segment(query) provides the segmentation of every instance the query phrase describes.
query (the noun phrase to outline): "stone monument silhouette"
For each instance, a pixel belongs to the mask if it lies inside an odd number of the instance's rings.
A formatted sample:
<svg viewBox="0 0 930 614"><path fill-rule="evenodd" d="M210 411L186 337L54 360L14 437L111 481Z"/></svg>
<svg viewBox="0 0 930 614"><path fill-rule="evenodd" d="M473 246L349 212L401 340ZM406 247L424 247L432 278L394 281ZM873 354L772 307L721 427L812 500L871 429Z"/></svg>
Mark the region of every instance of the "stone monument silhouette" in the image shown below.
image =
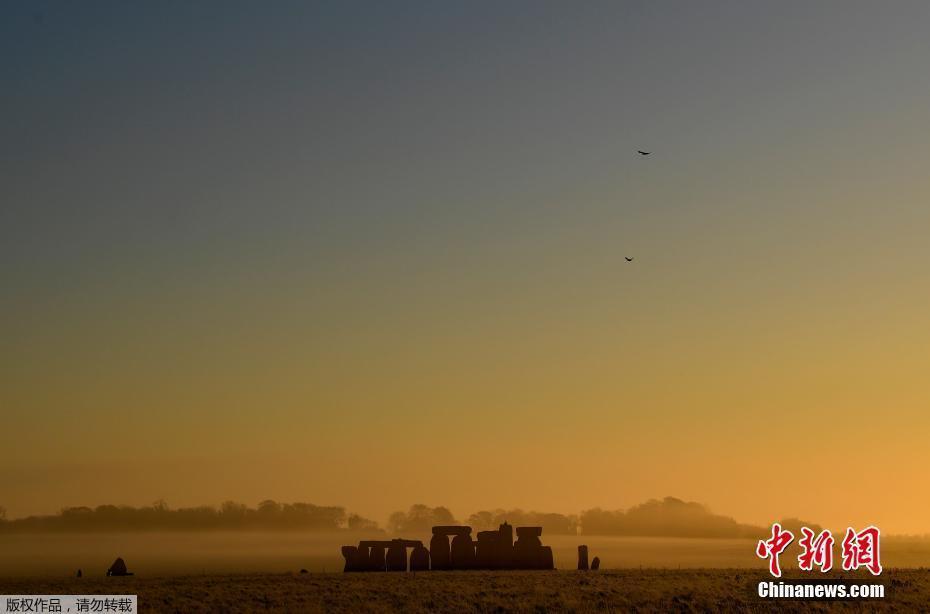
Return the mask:
<svg viewBox="0 0 930 614"><path fill-rule="evenodd" d="M345 561L344 572L379 571L408 571L490 569L554 569L552 549L542 545L540 538L543 527L513 527L505 521L497 531L478 531L476 540L472 540L472 528L468 526L450 525L434 526L428 551L421 541L401 539L374 541L360 541L358 546L343 546L341 551ZM516 542L512 539L515 531L517 536ZM407 548L412 549L408 559Z"/></svg>

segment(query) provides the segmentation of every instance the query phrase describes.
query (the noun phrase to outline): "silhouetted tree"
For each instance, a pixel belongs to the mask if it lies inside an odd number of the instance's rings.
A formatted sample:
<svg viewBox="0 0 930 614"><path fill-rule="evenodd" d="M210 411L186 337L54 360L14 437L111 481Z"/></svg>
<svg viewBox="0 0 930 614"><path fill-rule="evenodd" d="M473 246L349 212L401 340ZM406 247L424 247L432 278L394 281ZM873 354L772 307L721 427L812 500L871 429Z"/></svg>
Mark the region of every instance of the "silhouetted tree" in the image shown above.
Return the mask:
<svg viewBox="0 0 930 614"><path fill-rule="evenodd" d="M477 531L492 530L498 528L495 524L495 514L489 511L480 511L472 514L468 517L467 524Z"/></svg>
<svg viewBox="0 0 930 614"><path fill-rule="evenodd" d="M438 525L453 525L458 523L449 509L442 506L431 508L423 504L416 504L411 506L406 513L398 511L390 515L388 522L389 530L394 533L419 534L429 533L432 527Z"/></svg>
<svg viewBox="0 0 930 614"><path fill-rule="evenodd" d="M249 510L246 505L232 501L226 501L221 504L219 512L221 523L224 527L231 528L238 528L242 526L246 523Z"/></svg>
<svg viewBox="0 0 930 614"><path fill-rule="evenodd" d="M344 530L380 532L376 523L357 514L349 514L341 506L319 506L304 502L286 503L264 500L255 509L233 501L225 501L219 507L205 506L170 509L163 500L141 508L112 505L65 507L56 515L6 519L6 509L0 508L0 527L5 532L106 531L125 530L286 530L331 531ZM530 511L497 509L479 511L469 515L467 523L476 530L493 530L505 521L515 526L542 526L546 534L576 534L580 527L585 535L621 535L687 537L743 537L757 539L766 536L770 528L740 524L730 517L714 514L701 504L667 497L661 500L651 500L624 510L604 510L597 508L586 510L579 516ZM415 504L406 511L392 513L387 525L392 535L414 537L428 534L432 526L459 524L448 508ZM800 537L800 526L806 526L818 533L823 529L818 525L795 518L786 518L780 521L783 527Z"/></svg>
<svg viewBox="0 0 930 614"><path fill-rule="evenodd" d="M739 524L732 518L711 513L706 507L698 503L685 501L672 497L667 497L661 500L653 499L625 510L606 511L598 508L583 511L579 522L584 535L620 535L686 537L742 537L759 528Z"/></svg>
<svg viewBox="0 0 930 614"><path fill-rule="evenodd" d="M281 507L276 501L268 499L261 501L258 505L258 513L267 516L273 516L277 514L281 511Z"/></svg>
<svg viewBox="0 0 930 614"><path fill-rule="evenodd" d="M345 508L336 506L318 506L307 503L280 504L269 500L260 504L258 509L252 509L242 504L230 501L224 502L219 509L211 506L201 506L172 510L160 501L148 507L137 508L126 506L102 505L95 508L83 507L63 508L57 516L32 516L5 523L5 530L22 531L88 531L143 530L280 529L305 530L338 530L346 528L347 518Z"/></svg>
<svg viewBox="0 0 930 614"><path fill-rule="evenodd" d="M349 514L347 521L347 529L354 531L375 531L379 530L377 522L361 516L357 514Z"/></svg>

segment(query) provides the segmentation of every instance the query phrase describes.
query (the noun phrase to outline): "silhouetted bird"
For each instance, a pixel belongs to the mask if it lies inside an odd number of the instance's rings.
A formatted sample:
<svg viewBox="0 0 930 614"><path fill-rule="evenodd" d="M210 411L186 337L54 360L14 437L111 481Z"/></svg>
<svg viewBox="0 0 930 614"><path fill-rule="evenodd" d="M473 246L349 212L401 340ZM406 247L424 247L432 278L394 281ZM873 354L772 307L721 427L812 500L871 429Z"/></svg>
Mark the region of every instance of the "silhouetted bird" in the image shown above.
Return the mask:
<svg viewBox="0 0 930 614"><path fill-rule="evenodd" d="M644 156L650 155L652 153L646 151L638 150L638 153Z"/></svg>
<svg viewBox="0 0 930 614"><path fill-rule="evenodd" d="M635 259L632 257L625 257L625 259L627 262L631 262Z"/></svg>

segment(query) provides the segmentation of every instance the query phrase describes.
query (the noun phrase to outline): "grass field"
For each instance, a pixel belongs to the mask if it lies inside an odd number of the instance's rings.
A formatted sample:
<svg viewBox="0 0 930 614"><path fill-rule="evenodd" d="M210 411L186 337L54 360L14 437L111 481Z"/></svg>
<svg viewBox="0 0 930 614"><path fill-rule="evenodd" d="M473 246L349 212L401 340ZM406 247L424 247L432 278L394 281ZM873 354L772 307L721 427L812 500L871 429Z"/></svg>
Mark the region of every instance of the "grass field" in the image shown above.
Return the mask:
<svg viewBox="0 0 930 614"><path fill-rule="evenodd" d="M558 571L546 572L456 572L351 574L331 573L289 574L248 574L110 578L0 578L0 594L138 594L141 612L446 612L495 612L502 611L537 612L638 611L643 612L722 611L825 611L835 609L846 611L926 611L930 603L930 570L920 569L886 570L879 580L886 586L886 599L855 602L835 602L763 601L756 596L756 583L769 577L755 570L687 569L678 570L630 569L593 572ZM830 574L830 578L855 577L867 582L877 581L869 575ZM795 571L785 577L799 577Z"/></svg>

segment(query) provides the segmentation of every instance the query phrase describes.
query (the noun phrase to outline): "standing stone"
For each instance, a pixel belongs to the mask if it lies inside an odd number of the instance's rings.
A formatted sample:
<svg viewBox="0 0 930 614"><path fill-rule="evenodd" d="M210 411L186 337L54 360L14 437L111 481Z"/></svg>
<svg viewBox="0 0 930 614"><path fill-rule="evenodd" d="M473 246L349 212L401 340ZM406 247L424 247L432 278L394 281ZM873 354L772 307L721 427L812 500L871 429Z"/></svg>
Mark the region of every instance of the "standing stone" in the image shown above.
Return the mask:
<svg viewBox="0 0 930 614"><path fill-rule="evenodd" d="M431 568L434 570L446 570L451 569L451 561L449 540L446 534L436 533L436 528L434 528L434 533L430 541L430 546L429 551L431 562Z"/></svg>
<svg viewBox="0 0 930 614"><path fill-rule="evenodd" d="M539 537L542 531L542 527L517 527L516 531L518 538L513 547L514 559L514 567L518 569L549 569L553 568L551 548L542 546Z"/></svg>
<svg viewBox="0 0 930 614"><path fill-rule="evenodd" d="M342 546L341 551L345 561L344 572L349 572L364 571L368 562L362 563L359 556L360 549L353 546Z"/></svg>
<svg viewBox="0 0 930 614"><path fill-rule="evenodd" d="M597 570L598 570L600 565L600 561L599 557L595 556L592 561L591 564L591 569L596 571Z"/></svg>
<svg viewBox="0 0 930 614"><path fill-rule="evenodd" d="M482 531L477 533L476 556L476 568L483 569L493 569L499 567L499 538L500 536L498 531Z"/></svg>
<svg viewBox="0 0 930 614"><path fill-rule="evenodd" d="M499 526L498 533L498 551L496 568L503 569L512 569L514 566L514 553L513 526L505 522Z"/></svg>
<svg viewBox="0 0 930 614"><path fill-rule="evenodd" d="M526 546L541 546L540 538L542 531L542 527L516 527L517 543Z"/></svg>
<svg viewBox="0 0 930 614"><path fill-rule="evenodd" d="M421 571L428 571L430 568L430 551L425 548L421 543L413 548L410 557L410 572Z"/></svg>
<svg viewBox="0 0 930 614"><path fill-rule="evenodd" d="M128 571L126 565L123 559L118 557L110 567L107 571L106 576L123 576L134 575Z"/></svg>
<svg viewBox="0 0 930 614"><path fill-rule="evenodd" d="M537 569L542 569L549 570L554 569L554 562L552 550L549 546L540 547L540 550L537 561Z"/></svg>
<svg viewBox="0 0 930 614"><path fill-rule="evenodd" d="M407 558L406 547L402 540L393 540L387 551L386 562L386 571L407 571Z"/></svg>
<svg viewBox="0 0 930 614"><path fill-rule="evenodd" d="M475 567L475 547L470 535L460 533L453 538L451 545L451 563L452 569L460 570L467 569L471 569Z"/></svg>
<svg viewBox="0 0 930 614"><path fill-rule="evenodd" d="M355 561L355 571L369 571L371 563L370 558L370 548L368 545L364 545L360 542L359 547L358 545Z"/></svg>
<svg viewBox="0 0 930 614"><path fill-rule="evenodd" d="M368 569L374 571L385 571L386 567L385 554L385 548L379 544L371 547L369 558L369 564Z"/></svg>
<svg viewBox="0 0 930 614"><path fill-rule="evenodd" d="M577 569L580 570L585 570L585 571L589 569L588 558L588 547L585 545L578 545L578 562Z"/></svg>

